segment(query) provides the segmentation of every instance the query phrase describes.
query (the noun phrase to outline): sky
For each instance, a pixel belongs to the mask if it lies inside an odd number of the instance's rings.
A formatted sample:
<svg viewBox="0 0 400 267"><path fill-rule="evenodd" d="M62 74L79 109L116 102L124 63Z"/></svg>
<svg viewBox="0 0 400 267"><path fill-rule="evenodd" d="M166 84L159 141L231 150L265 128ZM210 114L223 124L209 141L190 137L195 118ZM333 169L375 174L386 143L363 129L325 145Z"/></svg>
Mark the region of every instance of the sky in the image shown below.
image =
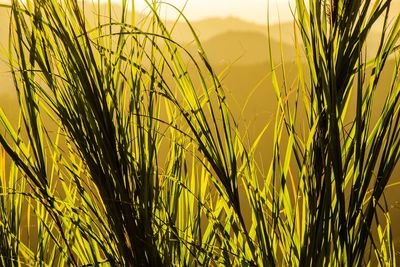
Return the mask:
<svg viewBox="0 0 400 267"><path fill-rule="evenodd" d="M287 21L292 19L292 16L289 5L294 9L294 0L216 0L188 0L185 8L184 13L190 20L200 20L209 17L228 17L232 16L256 23L265 24L267 20L267 7L268 1L270 6L270 22ZM185 5L186 0L162 0L181 8ZM144 0L135 0L136 9L139 11L146 7ZM163 12L167 18L172 18L176 17L176 13L171 11L171 9Z"/></svg>
<svg viewBox="0 0 400 267"><path fill-rule="evenodd" d="M269 19L271 23L282 22L292 20L291 8L294 9L295 4L295 0L187 0L186 7L184 13L189 19L191 21L201 20L210 17L236 17L244 20L261 24L265 24L267 21L267 8L268 2L270 7L270 17ZM186 2L186 0L159 0L157 1L167 2L179 8L183 8ZM135 0L136 10L140 11L146 8L145 0ZM173 19L178 15L170 9L162 13L167 17ZM0 0L0 3L7 3L11 0ZM121 2L121 0L111 0L114 2ZM85 0L89 2L97 0ZM100 0L105 2L108 0ZM153 0L147 0L150 2Z"/></svg>

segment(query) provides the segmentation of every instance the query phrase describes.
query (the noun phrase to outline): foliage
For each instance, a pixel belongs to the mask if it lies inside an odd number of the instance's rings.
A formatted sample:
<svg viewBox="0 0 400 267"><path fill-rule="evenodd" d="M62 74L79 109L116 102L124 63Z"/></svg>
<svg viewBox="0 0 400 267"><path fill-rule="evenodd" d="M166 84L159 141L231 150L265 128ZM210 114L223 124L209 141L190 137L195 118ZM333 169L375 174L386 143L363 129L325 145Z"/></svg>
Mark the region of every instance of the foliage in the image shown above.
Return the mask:
<svg viewBox="0 0 400 267"><path fill-rule="evenodd" d="M267 126L251 146L245 146L234 119L230 114L223 88L189 22L177 9L178 19L186 20L198 48L199 56L192 55L171 37L174 28L168 29L158 15L159 2L148 3L150 13L143 18L128 14L128 2L124 1L117 19L110 3L90 5L75 1L28 1L24 4L14 0L10 6L12 23L10 30L9 58L20 107L20 123L15 130L1 110L0 197L0 252L2 265L143 266L187 266L198 265L271 266L284 264L290 266L358 266L364 264L396 265L389 213L382 199L400 155L399 99L400 95L398 56L384 107L376 123L371 121L374 95L385 63L395 52L400 34L400 16L390 23L388 19L390 0L327 1L310 0L308 8L303 0L297 0L296 27L301 35L308 65L304 70L300 57L300 41L298 41L298 78L291 88L286 81L278 83L278 68L284 64L276 66L271 58L272 83L279 100L274 129L273 159L265 175L255 159L254 152ZM365 44L369 32L380 18L384 18L380 47L373 59L366 59ZM307 129L301 129L296 121L301 108L306 109ZM250 219L244 215L245 208L250 210Z"/></svg>

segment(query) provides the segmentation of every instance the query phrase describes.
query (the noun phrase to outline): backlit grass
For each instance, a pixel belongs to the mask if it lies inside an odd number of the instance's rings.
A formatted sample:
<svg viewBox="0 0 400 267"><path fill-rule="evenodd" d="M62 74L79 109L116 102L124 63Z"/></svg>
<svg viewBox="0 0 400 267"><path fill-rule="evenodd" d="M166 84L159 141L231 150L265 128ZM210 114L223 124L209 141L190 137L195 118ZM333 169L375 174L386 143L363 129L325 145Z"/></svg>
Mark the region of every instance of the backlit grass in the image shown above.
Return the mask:
<svg viewBox="0 0 400 267"><path fill-rule="evenodd" d="M120 14L115 14L110 1L106 4L71 1L28 1L24 4L14 0L8 7L11 11L9 59L19 102L20 120L17 128L13 128L0 108L0 259L3 266L251 266L326 266L396 265L396 252L391 230L392 226L384 195L400 155L399 100L400 96L398 47L400 34L400 17L388 20L391 0L368 0L296 1L296 39L298 75L294 82L277 76L279 67L284 74L285 66L270 59L271 81L278 100L276 119L268 128L274 131L274 143L269 168L263 169L253 155L265 131L249 145L244 145L239 127L230 113L223 87L188 20L176 9L176 15L187 23L198 48L198 55L192 55L171 37L174 28L167 28L157 12L161 3L149 2L149 14L138 19L127 10L135 6L123 0ZM387 58L395 56L396 62L392 81L387 86L387 98L376 123L371 120L374 95ZM380 46L374 57L366 58L366 37L379 18L384 20ZM302 52L307 56L307 68L301 63ZM304 119L306 130L298 125ZM249 208L250 219L244 215Z"/></svg>

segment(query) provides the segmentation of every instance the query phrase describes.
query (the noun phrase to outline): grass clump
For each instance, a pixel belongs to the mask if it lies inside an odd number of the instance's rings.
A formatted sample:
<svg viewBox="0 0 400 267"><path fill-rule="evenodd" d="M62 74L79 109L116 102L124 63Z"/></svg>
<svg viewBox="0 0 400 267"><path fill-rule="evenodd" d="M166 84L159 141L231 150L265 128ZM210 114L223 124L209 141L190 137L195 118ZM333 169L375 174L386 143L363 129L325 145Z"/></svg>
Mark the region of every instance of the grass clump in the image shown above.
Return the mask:
<svg viewBox="0 0 400 267"><path fill-rule="evenodd" d="M128 3L123 1L119 16L115 19L111 3L91 5L76 1L28 1L24 4L14 0L10 6L11 14L9 57L20 107L20 122L17 129L13 128L4 113L0 113L2 128L0 135L1 199L1 260L4 265L141 266L190 266L194 265L273 266L283 264L293 266L358 266L364 264L396 265L395 252L388 209L381 200L400 156L398 57L384 107L377 122L370 122L374 96L385 62L395 53L400 35L400 17L389 23L390 1L309 1L309 6L303 1L297 0L296 27L301 35L308 65L305 70L298 57L298 79L292 89L279 85L277 70L271 58L272 80L278 98L272 163L264 176L253 154L264 132L248 148L243 144L236 124L230 113L224 91L194 31L183 14L177 11L178 17L186 21L192 31L199 53L197 58L170 37L173 29L168 29L158 15L159 2L149 3L149 15L138 18L128 12ZM379 18L384 18L381 46L373 59L365 59L365 40ZM296 122L300 108L306 109L307 128L302 135ZM251 218L245 218L242 207L249 207ZM354 112L347 108L354 104Z"/></svg>

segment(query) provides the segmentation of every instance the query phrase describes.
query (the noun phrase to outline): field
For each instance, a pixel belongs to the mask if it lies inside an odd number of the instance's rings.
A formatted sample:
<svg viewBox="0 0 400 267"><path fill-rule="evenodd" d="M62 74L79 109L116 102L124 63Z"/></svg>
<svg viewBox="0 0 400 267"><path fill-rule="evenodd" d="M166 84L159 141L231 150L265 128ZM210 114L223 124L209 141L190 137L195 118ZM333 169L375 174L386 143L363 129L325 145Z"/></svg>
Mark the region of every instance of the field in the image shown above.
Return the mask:
<svg viewBox="0 0 400 267"><path fill-rule="evenodd" d="M5 55L8 62L0 67L10 71L12 79L4 82L0 110L0 266L335 266L395 266L400 263L400 230L394 222L399 215L400 99L399 58L400 20L398 3L387 0L368 0L296 1L296 16L293 23L266 26L266 35L259 26L230 20L236 29L209 27L206 22L193 24L177 9L177 21L163 21L158 12L161 3L149 2L148 14L136 14L134 5L123 0L120 7L96 2L30 0L23 4L15 0L0 6L10 21ZM242 47L252 47L241 54L235 55ZM8 32L1 28L0 37Z"/></svg>

